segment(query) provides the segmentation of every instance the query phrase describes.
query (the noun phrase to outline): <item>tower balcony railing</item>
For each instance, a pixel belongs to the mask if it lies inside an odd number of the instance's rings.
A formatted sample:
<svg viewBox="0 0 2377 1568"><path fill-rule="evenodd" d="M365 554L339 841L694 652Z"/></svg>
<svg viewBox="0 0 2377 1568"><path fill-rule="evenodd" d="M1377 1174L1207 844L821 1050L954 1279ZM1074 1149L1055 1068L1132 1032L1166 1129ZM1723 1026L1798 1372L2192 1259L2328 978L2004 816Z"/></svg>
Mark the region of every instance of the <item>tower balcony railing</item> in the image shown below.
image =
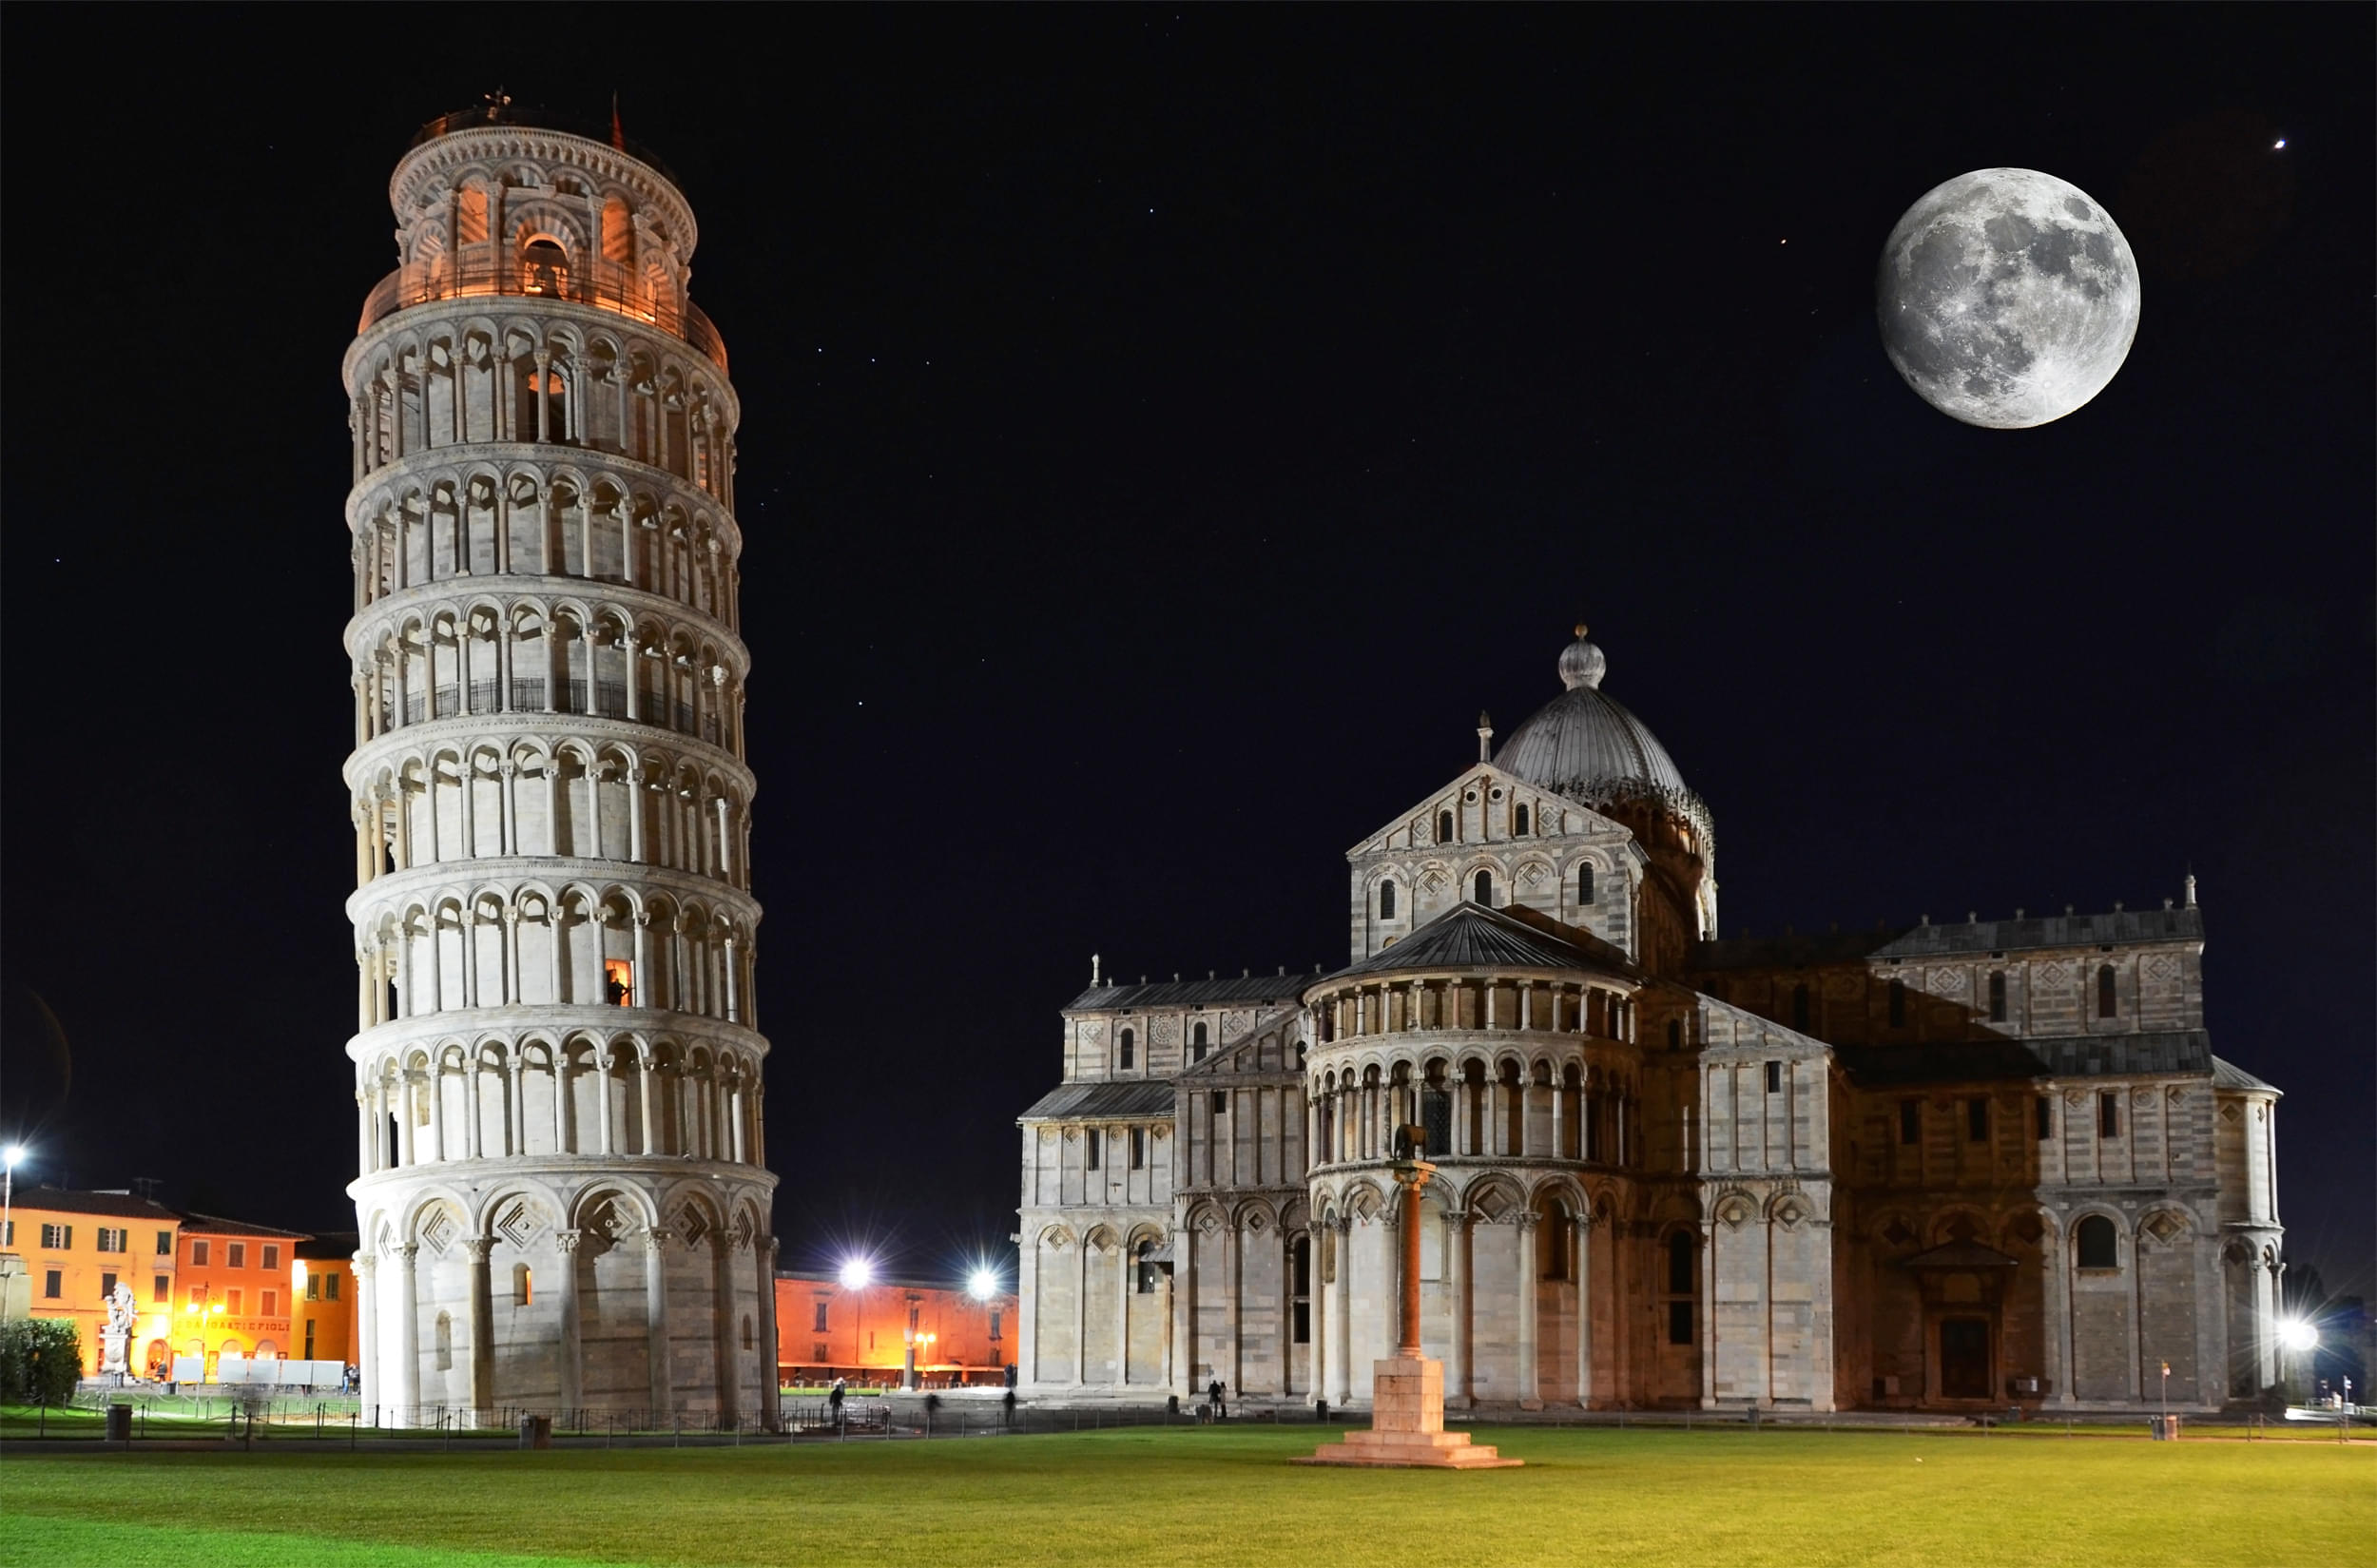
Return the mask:
<svg viewBox="0 0 2377 1568"><path fill-rule="evenodd" d="M589 715L622 721L630 719L626 683L604 680L589 683L573 677L552 684L553 707L545 707L547 681L536 677L513 677L510 683L511 707L501 712L530 717L556 714ZM714 745L724 745L724 727L717 710L697 710L692 703L667 699L647 686L640 689L636 722L701 739ZM379 716L381 733L428 721L464 716L462 686L448 681L426 692L410 692L404 701L401 726L394 699L382 698ZM470 682L471 716L498 717L502 683L493 679Z"/></svg>
<svg viewBox="0 0 2377 1568"><path fill-rule="evenodd" d="M594 306L674 335L709 358L723 373L728 368L724 341L705 314L689 300L680 301L655 290L627 266L608 260L569 263L519 257L491 243L467 246L460 257L443 257L432 263L402 266L382 279L366 300L358 329L358 336L398 311L435 301L473 297L521 297L552 299Z"/></svg>

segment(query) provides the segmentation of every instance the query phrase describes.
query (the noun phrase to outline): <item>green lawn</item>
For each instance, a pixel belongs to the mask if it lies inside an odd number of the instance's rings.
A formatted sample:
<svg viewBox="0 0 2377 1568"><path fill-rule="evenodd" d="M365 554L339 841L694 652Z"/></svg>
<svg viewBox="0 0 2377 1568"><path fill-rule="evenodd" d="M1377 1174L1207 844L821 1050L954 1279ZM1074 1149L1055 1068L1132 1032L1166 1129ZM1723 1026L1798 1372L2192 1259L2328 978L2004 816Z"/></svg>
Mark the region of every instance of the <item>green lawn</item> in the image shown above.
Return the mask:
<svg viewBox="0 0 2377 1568"><path fill-rule="evenodd" d="M763 1447L396 1455L103 1453L0 1458L0 1563L339 1568L555 1564L1117 1563L1424 1565L1441 1562L1743 1565L1808 1563L2346 1564L2377 1562L2377 1446L2307 1442L2149 1442L2122 1438L2016 1441L1972 1434L1500 1429L1479 1433L1529 1467L1471 1474L1313 1470L1285 1463L1324 1434L1308 1427L1266 1430L1137 1429L1069 1436Z"/></svg>

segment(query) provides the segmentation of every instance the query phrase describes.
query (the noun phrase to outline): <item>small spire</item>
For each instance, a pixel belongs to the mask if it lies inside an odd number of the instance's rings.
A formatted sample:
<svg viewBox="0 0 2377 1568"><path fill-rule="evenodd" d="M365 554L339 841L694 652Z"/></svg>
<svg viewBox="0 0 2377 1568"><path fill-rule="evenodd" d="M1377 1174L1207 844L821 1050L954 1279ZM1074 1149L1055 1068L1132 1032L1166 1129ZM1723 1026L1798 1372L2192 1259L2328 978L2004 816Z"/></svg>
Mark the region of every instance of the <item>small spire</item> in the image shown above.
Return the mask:
<svg viewBox="0 0 2377 1568"><path fill-rule="evenodd" d="M619 108L618 93L615 88L612 95L611 142L614 148L624 152L627 148L622 121Z"/></svg>
<svg viewBox="0 0 2377 1568"><path fill-rule="evenodd" d="M1489 712L1481 710L1478 716L1477 732L1478 739L1478 761L1483 764L1491 761L1491 743L1495 733Z"/></svg>
<svg viewBox="0 0 2377 1568"><path fill-rule="evenodd" d="M1100 956L1093 953L1092 958L1092 985L1093 989L1099 987L1102 983L1100 976Z"/></svg>
<svg viewBox="0 0 2377 1568"><path fill-rule="evenodd" d="M2186 875L2184 884L2184 906L2192 909L2197 907L2197 881L2192 871Z"/></svg>

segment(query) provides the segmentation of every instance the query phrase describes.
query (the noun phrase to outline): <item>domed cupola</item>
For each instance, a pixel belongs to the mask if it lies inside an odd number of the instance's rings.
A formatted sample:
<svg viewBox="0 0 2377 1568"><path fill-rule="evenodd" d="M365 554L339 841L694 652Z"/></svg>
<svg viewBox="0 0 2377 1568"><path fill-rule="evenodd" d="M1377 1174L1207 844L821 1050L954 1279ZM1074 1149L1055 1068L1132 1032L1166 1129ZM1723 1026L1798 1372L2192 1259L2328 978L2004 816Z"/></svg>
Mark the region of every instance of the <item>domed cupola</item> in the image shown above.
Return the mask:
<svg viewBox="0 0 2377 1568"><path fill-rule="evenodd" d="M1636 716L1599 688L1608 665L1602 649L1585 638L1585 627L1578 625L1575 639L1559 656L1558 670L1566 690L1517 726L1492 758L1493 764L1507 773L1595 807L1629 802L1652 802L1686 819L1697 832L1703 855L1712 848L1712 825L1705 803L1690 789L1667 750Z"/></svg>

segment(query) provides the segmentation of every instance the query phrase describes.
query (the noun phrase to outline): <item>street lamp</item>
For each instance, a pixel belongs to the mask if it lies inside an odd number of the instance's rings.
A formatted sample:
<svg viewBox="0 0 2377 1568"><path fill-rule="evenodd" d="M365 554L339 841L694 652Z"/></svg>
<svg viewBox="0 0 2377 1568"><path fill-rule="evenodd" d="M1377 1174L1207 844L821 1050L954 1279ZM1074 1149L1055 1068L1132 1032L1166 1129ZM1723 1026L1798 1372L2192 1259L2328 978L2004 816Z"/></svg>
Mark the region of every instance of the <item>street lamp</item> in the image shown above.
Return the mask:
<svg viewBox="0 0 2377 1568"><path fill-rule="evenodd" d="M968 1293L976 1302L987 1302L997 1293L998 1278L994 1270L985 1268L973 1270L968 1283Z"/></svg>
<svg viewBox="0 0 2377 1568"><path fill-rule="evenodd" d="M27 1152L21 1144L10 1142L0 1152L0 1251L13 1250L12 1219L12 1192L13 1170ZM10 1274L0 1270L0 1325L7 1322Z"/></svg>

